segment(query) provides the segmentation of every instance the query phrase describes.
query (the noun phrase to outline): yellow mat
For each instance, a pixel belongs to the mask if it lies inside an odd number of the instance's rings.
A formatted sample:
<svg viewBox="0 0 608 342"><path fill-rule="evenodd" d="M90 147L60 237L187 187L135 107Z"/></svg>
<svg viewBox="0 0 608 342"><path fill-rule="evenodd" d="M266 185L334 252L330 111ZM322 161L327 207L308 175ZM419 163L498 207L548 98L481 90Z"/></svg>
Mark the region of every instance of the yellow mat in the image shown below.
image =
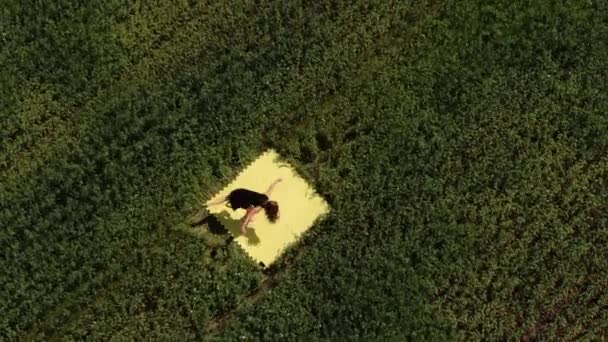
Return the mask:
<svg viewBox="0 0 608 342"><path fill-rule="evenodd" d="M207 206L209 212L215 216L234 237L236 241L257 263L261 262L267 267L278 258L284 249L297 240L301 234L311 227L319 217L329 212L329 206L312 188L304 179L299 176L289 164L278 161L279 155L272 149L263 154L239 174L234 180L207 202L207 204L223 199L233 190L237 188L245 188L263 193L266 192L271 183L280 177L283 181L277 184L270 195L270 199L279 202L279 219L273 224L267 218L263 209L256 215L249 224L246 237L240 234L240 219L245 215L246 211L242 209L233 210L226 205Z"/></svg>

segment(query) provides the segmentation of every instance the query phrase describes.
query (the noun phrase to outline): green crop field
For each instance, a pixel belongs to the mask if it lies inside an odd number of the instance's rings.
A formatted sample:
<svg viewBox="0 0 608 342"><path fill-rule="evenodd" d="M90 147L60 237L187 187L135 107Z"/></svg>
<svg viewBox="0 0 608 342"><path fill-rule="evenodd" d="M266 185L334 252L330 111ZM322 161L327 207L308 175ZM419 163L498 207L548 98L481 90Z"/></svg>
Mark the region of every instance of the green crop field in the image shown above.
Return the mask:
<svg viewBox="0 0 608 342"><path fill-rule="evenodd" d="M293 340L353 338L379 340L599 340L608 338L608 4L600 0L342 1L138 1L5 0L0 11L0 341L126 340ZM190 225L204 213L204 203L267 148L276 148L331 205L331 213L316 225L269 270L261 270L217 225Z"/></svg>

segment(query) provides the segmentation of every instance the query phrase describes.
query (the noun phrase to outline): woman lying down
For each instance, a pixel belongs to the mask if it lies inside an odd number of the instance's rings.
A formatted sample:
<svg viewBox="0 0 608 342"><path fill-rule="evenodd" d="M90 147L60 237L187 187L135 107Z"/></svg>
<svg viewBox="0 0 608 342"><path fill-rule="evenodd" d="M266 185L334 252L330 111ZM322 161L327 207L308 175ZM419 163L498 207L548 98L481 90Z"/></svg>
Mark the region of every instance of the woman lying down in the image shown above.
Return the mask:
<svg viewBox="0 0 608 342"><path fill-rule="evenodd" d="M270 195L274 188L283 179L279 178L271 184L265 193L261 193L243 188L238 188L230 192L230 194L225 198L209 204L210 206L223 204L227 202L229 207L234 210L241 209L245 209L246 213L241 219L241 225L240 230L242 235L246 235L248 224L252 219L260 210L264 209L266 215L270 222L275 223L279 217L279 206L277 202L273 200L270 200Z"/></svg>

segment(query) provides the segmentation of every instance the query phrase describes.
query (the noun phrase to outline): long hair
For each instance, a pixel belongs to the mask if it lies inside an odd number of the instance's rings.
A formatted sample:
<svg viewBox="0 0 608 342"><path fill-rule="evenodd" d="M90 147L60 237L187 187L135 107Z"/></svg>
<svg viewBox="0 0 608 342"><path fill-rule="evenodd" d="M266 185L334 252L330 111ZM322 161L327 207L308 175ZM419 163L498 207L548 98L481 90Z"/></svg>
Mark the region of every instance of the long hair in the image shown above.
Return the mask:
<svg viewBox="0 0 608 342"><path fill-rule="evenodd" d="M261 206L263 207L267 217L268 218L270 222L274 223L278 220L279 207L278 203L275 201L267 201Z"/></svg>

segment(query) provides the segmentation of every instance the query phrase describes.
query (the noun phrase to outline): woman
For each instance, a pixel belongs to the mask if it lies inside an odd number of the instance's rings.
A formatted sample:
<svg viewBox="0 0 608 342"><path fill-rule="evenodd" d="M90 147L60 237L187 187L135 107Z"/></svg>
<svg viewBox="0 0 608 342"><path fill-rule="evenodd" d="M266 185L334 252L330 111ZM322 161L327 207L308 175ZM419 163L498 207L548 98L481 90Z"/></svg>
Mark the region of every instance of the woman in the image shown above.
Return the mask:
<svg viewBox="0 0 608 342"><path fill-rule="evenodd" d="M269 221L275 223L279 216L279 207L277 202L269 199L270 195L276 184L282 181L281 177L273 182L265 193L261 193L243 188L239 188L232 191L226 198L214 203L210 203L209 205L219 205L228 202L229 207L235 210L239 209L244 209L248 212L241 219L242 224L240 230L242 235L246 235L247 226L251 220L260 210L264 209Z"/></svg>

